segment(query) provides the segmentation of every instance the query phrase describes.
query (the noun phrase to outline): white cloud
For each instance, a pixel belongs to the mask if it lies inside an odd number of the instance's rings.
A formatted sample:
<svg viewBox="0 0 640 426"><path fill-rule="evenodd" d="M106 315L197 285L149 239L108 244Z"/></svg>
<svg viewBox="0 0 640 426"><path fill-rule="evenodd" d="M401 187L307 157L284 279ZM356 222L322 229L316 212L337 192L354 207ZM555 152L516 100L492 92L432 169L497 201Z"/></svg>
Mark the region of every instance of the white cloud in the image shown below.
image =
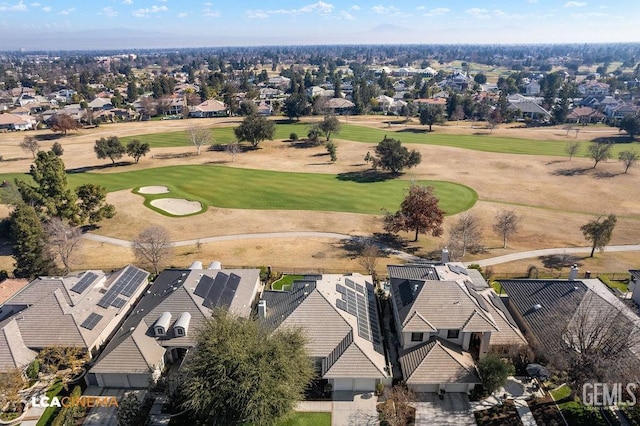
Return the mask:
<svg viewBox="0 0 640 426"><path fill-rule="evenodd" d="M269 17L269 14L263 10L259 9L255 10L247 10L245 11L245 15L250 19L265 19Z"/></svg>
<svg viewBox="0 0 640 426"><path fill-rule="evenodd" d="M304 6L298 9L278 9L272 10L254 9L246 10L245 15L251 19L263 19L267 18L271 15L287 15L294 16L304 14L316 13L323 15L328 15L332 13L334 8L333 4L322 2L324 1L318 1L318 2Z"/></svg>
<svg viewBox="0 0 640 426"><path fill-rule="evenodd" d="M31 3L30 6L36 8L40 7L41 5L42 4L35 2L37 3Z"/></svg>
<svg viewBox="0 0 640 426"><path fill-rule="evenodd" d="M188 13L186 12L182 12L177 15L177 17L182 19L188 17Z"/></svg>
<svg viewBox="0 0 640 426"><path fill-rule="evenodd" d="M42 11L47 12L47 13L52 11L52 8L50 6L46 6L42 8Z"/></svg>
<svg viewBox="0 0 640 426"><path fill-rule="evenodd" d="M537 0L528 0L526 1L530 4L535 4L539 1Z"/></svg>
<svg viewBox="0 0 640 426"><path fill-rule="evenodd" d="M5 3L0 4L0 11L26 11L27 9L27 5L21 0L19 2L13 5L9 5Z"/></svg>
<svg viewBox="0 0 640 426"><path fill-rule="evenodd" d="M152 14L169 11L168 10L167 6L160 6L154 5L149 8L144 8L138 9L132 12L133 17L148 17Z"/></svg>
<svg viewBox="0 0 640 426"><path fill-rule="evenodd" d="M203 12L203 16L217 18L221 16L221 12L217 10L213 10L209 8L207 8L202 11Z"/></svg>
<svg viewBox="0 0 640 426"><path fill-rule="evenodd" d="M410 14L404 13L399 9L393 6L386 7L381 5L378 5L371 8L371 9L375 14L391 17L408 17L412 15Z"/></svg>
<svg viewBox="0 0 640 426"><path fill-rule="evenodd" d="M122 3L127 5L131 5L133 2L133 0L122 0Z"/></svg>
<svg viewBox="0 0 640 426"><path fill-rule="evenodd" d="M166 0L157 0L162 3L166 3L168 1Z"/></svg>
<svg viewBox="0 0 640 426"><path fill-rule="evenodd" d="M213 3L211 2L206 2L202 4L205 5L203 6L209 7L213 6Z"/></svg>
<svg viewBox="0 0 640 426"><path fill-rule="evenodd" d="M339 15L340 19L347 20L353 20L355 19L349 12L342 10Z"/></svg>
<svg viewBox="0 0 640 426"><path fill-rule="evenodd" d="M100 14L110 18L114 18L118 16L118 11L115 10L111 7L106 7L101 10Z"/></svg>
<svg viewBox="0 0 640 426"><path fill-rule="evenodd" d="M359 5L354 5L350 7L351 10L358 11L361 9Z"/></svg>
<svg viewBox="0 0 640 426"><path fill-rule="evenodd" d="M60 15L68 15L76 10L75 8L71 8L63 10L58 13Z"/></svg>
<svg viewBox="0 0 640 426"><path fill-rule="evenodd" d="M445 14L451 12L451 10L447 8L434 8L436 9L432 9L424 14L424 16L437 16Z"/></svg>
<svg viewBox="0 0 640 426"><path fill-rule="evenodd" d="M491 18L487 9L477 8L470 8L472 9L467 9L465 12L470 15L471 15L476 18L481 19L487 19Z"/></svg>
<svg viewBox="0 0 640 426"><path fill-rule="evenodd" d="M424 6L418 6L416 9L420 11L425 10L426 10L426 7Z"/></svg>
<svg viewBox="0 0 640 426"><path fill-rule="evenodd" d="M586 2L574 1L569 1L564 4L564 7L583 7L587 5L587 3Z"/></svg>

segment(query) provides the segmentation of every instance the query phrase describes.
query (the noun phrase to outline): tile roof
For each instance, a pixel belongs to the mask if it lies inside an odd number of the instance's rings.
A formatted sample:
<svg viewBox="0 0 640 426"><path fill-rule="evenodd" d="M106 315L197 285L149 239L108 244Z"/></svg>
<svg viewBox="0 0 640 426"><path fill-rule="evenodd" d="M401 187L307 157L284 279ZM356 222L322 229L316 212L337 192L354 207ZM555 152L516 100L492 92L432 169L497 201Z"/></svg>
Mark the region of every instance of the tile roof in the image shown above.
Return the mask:
<svg viewBox="0 0 640 426"><path fill-rule="evenodd" d="M475 369L474 362L470 354L440 338L434 337L428 341L404 351L399 358L404 378L407 384L429 384L452 383L481 383Z"/></svg>
<svg viewBox="0 0 640 426"><path fill-rule="evenodd" d="M11 319L0 331L0 369L4 370L10 368L16 367L21 368L27 365L37 356L38 353L26 347L15 319Z"/></svg>
<svg viewBox="0 0 640 426"><path fill-rule="evenodd" d="M373 295L371 277L357 274L346 276L335 274L328 274L314 277L305 277L307 281L295 282L290 291L264 291L261 299L266 301L266 322L274 327L301 327L308 338L307 346L310 356L323 359L323 377L328 378L384 378L389 375L385 372L386 359L381 345L374 342L381 341L379 325L369 325L378 321L377 312L370 312L365 306L377 306L368 304L369 294ZM337 307L347 299L343 294L351 289L358 300L357 309L351 313L346 310L346 306ZM355 307L352 303L349 310ZM318 281L309 281L313 278Z"/></svg>

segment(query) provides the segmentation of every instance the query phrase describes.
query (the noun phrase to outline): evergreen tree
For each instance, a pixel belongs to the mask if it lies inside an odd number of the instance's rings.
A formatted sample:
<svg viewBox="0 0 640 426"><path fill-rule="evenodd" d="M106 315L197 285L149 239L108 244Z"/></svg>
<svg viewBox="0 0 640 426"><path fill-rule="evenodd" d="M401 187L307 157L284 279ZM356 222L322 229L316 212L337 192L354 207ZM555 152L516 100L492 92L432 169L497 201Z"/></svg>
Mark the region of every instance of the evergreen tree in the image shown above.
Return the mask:
<svg viewBox="0 0 640 426"><path fill-rule="evenodd" d="M15 262L14 276L22 278L32 278L41 275L48 275L51 271L53 264L51 257L47 249L45 231L36 211L32 206L22 203L15 208L9 217L9 237L12 245L13 255Z"/></svg>

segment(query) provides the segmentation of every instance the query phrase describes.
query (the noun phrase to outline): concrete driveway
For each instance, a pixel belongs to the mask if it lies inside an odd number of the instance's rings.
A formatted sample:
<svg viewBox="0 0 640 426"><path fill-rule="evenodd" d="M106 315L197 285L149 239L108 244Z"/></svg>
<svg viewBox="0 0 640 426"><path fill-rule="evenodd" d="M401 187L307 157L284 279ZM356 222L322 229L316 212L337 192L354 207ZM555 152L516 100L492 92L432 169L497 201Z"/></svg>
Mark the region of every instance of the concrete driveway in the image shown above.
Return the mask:
<svg viewBox="0 0 640 426"><path fill-rule="evenodd" d="M377 410L376 412L377 397L370 392L366 393L339 391L334 391L332 405L332 426L358 426L379 425Z"/></svg>
<svg viewBox="0 0 640 426"><path fill-rule="evenodd" d="M438 394L434 393L421 393L416 395L416 402L411 404L416 408L415 425L418 426L434 425L443 426L449 425L454 426L475 426L476 424L474 416L472 412L468 397L465 393L449 393L445 394L444 399L440 400Z"/></svg>

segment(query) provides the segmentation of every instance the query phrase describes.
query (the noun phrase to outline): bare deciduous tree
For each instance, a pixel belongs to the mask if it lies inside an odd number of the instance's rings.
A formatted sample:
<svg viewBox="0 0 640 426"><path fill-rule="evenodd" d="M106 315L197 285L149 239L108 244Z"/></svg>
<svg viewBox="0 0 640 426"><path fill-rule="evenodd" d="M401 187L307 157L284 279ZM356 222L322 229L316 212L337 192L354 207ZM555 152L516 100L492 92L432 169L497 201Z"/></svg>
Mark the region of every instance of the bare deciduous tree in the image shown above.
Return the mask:
<svg viewBox="0 0 640 426"><path fill-rule="evenodd" d="M235 141L229 143L226 148L227 153L229 153L232 157L232 162L236 161L235 160L236 155L241 151L241 144Z"/></svg>
<svg viewBox="0 0 640 426"><path fill-rule="evenodd" d="M404 385L397 385L385 391L386 401L381 405L380 412L381 420L384 420L389 426L401 426L409 424L414 414L414 408L409 404L416 399L414 393Z"/></svg>
<svg viewBox="0 0 640 426"><path fill-rule="evenodd" d="M507 249L507 244L508 238L517 233L520 223L522 218L513 210L503 210L496 213L495 220L493 226L493 230L502 237L503 241L503 248Z"/></svg>
<svg viewBox="0 0 640 426"><path fill-rule="evenodd" d="M45 231L50 252L61 262L64 268L64 273L67 274L71 269L72 264L77 260L77 252L80 246L82 233L78 227L75 227L57 217L53 217L45 225Z"/></svg>
<svg viewBox="0 0 640 426"><path fill-rule="evenodd" d="M25 151L31 153L34 159L35 159L37 153L39 149L39 145L37 141L34 137L30 136L25 136L25 137L21 143L20 141L20 148Z"/></svg>
<svg viewBox="0 0 640 426"><path fill-rule="evenodd" d="M134 240L132 246L136 259L140 262L149 265L153 268L155 274L158 275L160 270L160 266L172 256L173 252L173 247L167 230L160 226L152 226L144 229Z"/></svg>
<svg viewBox="0 0 640 426"><path fill-rule="evenodd" d="M365 240L362 244L360 249L358 262L375 280L376 272L376 267L379 259L383 254L379 247L371 241Z"/></svg>
<svg viewBox="0 0 640 426"><path fill-rule="evenodd" d="M3 408L6 406L11 409L21 402L21 396L19 392L24 386L25 380L21 370L18 368L10 368L0 372L0 403Z"/></svg>
<svg viewBox="0 0 640 426"><path fill-rule="evenodd" d="M202 145L210 145L212 138L212 130L204 128L195 126L190 126L188 130L190 139L197 151L197 155L200 155Z"/></svg>
<svg viewBox="0 0 640 426"><path fill-rule="evenodd" d="M580 146L579 142L570 142L572 143L568 143L565 147L565 151L569 156L569 161L571 161L573 156L574 156L579 152Z"/></svg>
<svg viewBox="0 0 640 426"><path fill-rule="evenodd" d="M482 241L482 226L480 217L470 212L466 212L460 215L458 219L449 230L449 248L450 252L460 252L460 256L464 257L468 251L473 253L482 250L483 246Z"/></svg>

